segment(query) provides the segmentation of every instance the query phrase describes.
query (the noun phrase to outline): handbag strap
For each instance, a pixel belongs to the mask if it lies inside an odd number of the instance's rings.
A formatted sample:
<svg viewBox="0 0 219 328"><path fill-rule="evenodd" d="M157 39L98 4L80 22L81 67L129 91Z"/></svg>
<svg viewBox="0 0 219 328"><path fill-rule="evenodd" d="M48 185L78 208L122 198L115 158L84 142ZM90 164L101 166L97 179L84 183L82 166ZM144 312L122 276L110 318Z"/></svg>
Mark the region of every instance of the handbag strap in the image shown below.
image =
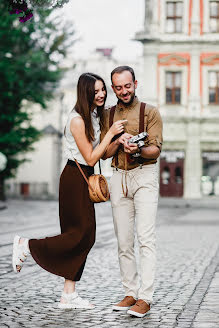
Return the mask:
<svg viewBox="0 0 219 328"><path fill-rule="evenodd" d="M98 163L99 165L99 171L101 175L102 173L101 168L101 164L99 159Z"/></svg>
<svg viewBox="0 0 219 328"><path fill-rule="evenodd" d="M93 188L92 187L89 182L89 181L85 175L82 169L81 168L81 167L77 160L74 158L75 161L77 166L78 166L79 169L82 175L90 188L91 188L92 192L94 192Z"/></svg>

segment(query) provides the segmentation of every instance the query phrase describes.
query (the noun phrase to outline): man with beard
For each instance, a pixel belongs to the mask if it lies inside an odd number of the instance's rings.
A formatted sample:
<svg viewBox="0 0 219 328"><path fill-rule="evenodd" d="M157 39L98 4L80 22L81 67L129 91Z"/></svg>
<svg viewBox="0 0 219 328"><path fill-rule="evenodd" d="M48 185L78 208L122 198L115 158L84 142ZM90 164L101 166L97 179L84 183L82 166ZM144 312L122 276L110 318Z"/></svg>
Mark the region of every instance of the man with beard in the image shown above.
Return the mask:
<svg viewBox="0 0 219 328"><path fill-rule="evenodd" d="M156 258L155 249L155 223L158 200L158 193L157 160L160 154L162 143L162 120L157 108L148 104L141 103L135 94L137 83L133 69L128 66L121 66L114 69L111 74L112 88L118 99L117 105L104 111L105 121L104 128L101 134L101 140L112 124L112 123L118 120L128 120L125 129L125 133L117 137L108 147L104 155L103 159L113 157L112 161L113 173L110 182L110 195L112 207L115 231L118 243L118 251L120 268L122 283L125 290L125 298L113 306L113 310L124 311L132 315L143 318L150 309L153 297L154 289L155 262ZM136 230L139 247L140 267L139 273L140 279L139 285L134 248L134 226L136 226ZM144 131L148 132L148 136L143 143L128 143L128 139Z"/></svg>

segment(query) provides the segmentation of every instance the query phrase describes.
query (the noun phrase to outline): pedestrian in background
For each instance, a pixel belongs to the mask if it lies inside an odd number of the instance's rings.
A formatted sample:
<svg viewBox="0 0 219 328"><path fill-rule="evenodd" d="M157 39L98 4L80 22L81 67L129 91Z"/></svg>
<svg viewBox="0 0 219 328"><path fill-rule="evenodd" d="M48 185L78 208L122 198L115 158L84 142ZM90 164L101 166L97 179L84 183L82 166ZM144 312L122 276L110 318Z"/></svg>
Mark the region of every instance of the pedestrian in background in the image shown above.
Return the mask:
<svg viewBox="0 0 219 328"><path fill-rule="evenodd" d="M49 272L65 278L64 288L58 308L73 308L90 309L94 307L88 300L81 298L75 290L75 282L80 280L83 272L87 256L95 241L95 231L96 227L94 205L90 199L87 184L77 166L75 160L76 159L87 177L94 173L93 167L103 155L114 136L124 131L124 121L119 121L115 122L106 134L101 143L99 143L100 131L100 127L103 128L103 110L107 95L107 92L104 80L98 75L89 73L85 73L80 76L77 87L77 101L74 108L69 115L65 129L67 163L60 177L59 196L59 213L61 230L61 234L53 237L48 237L41 239L28 239L15 236L13 246L13 255L12 259L14 271L19 273L29 252L31 254L36 263Z"/></svg>
<svg viewBox="0 0 219 328"><path fill-rule="evenodd" d="M155 263L156 258L155 251L155 223L158 201L158 186L157 167L156 163L161 151L162 141L162 121L158 109L148 104L141 103L135 95L135 91L137 87L137 83L133 69L127 66L120 66L113 70L111 74L112 86L114 92L118 99L117 105L105 111L105 124L100 138L104 138L112 123L122 119L128 121L125 127L125 133L110 144L103 158L105 159L113 156L112 164L113 168L113 174L110 181L110 194L114 223L115 231L118 243L118 250L120 269L122 281L125 291L125 298L120 302L112 307L115 310L128 311L129 314L139 317L144 317L149 310L153 299L154 287ZM134 251L134 226L135 222L139 246L140 260L140 274L141 283L139 288L138 276ZM138 134L146 130L149 135L143 144L128 143L129 138Z"/></svg>

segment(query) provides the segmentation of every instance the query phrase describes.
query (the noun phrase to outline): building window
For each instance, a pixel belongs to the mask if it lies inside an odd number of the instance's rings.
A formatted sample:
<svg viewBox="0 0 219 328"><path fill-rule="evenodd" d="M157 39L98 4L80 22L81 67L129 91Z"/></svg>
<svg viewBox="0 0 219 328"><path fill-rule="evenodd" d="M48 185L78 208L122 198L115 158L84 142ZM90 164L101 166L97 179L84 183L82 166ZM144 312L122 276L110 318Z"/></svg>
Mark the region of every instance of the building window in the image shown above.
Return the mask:
<svg viewBox="0 0 219 328"><path fill-rule="evenodd" d="M219 33L219 1L210 1L210 32L215 33Z"/></svg>
<svg viewBox="0 0 219 328"><path fill-rule="evenodd" d="M219 104L219 72L218 72L213 71L209 72L209 103L212 104Z"/></svg>
<svg viewBox="0 0 219 328"><path fill-rule="evenodd" d="M183 10L183 6L182 1L172 2L174 1L168 1L166 4L166 22L167 20L166 28L166 32L169 33L181 33L182 31L182 24Z"/></svg>
<svg viewBox="0 0 219 328"><path fill-rule="evenodd" d="M180 104L181 102L181 72L166 72L166 103L169 104Z"/></svg>

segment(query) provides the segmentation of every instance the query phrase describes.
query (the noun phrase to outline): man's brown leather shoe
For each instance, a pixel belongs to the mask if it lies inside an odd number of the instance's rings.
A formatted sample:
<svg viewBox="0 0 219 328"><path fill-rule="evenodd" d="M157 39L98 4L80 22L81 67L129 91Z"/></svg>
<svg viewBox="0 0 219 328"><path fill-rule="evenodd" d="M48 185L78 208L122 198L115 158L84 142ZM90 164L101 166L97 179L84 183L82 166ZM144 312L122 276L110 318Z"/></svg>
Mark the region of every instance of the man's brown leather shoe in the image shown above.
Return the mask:
<svg viewBox="0 0 219 328"><path fill-rule="evenodd" d="M135 303L135 305L130 308L127 312L128 314L138 317L144 317L146 314L150 309L150 305L145 302L144 300L140 299Z"/></svg>
<svg viewBox="0 0 219 328"><path fill-rule="evenodd" d="M131 296L125 296L125 298L123 300L116 304L112 306L113 311L114 310L121 311L125 311L129 309L129 307L133 306L136 302L136 300Z"/></svg>

